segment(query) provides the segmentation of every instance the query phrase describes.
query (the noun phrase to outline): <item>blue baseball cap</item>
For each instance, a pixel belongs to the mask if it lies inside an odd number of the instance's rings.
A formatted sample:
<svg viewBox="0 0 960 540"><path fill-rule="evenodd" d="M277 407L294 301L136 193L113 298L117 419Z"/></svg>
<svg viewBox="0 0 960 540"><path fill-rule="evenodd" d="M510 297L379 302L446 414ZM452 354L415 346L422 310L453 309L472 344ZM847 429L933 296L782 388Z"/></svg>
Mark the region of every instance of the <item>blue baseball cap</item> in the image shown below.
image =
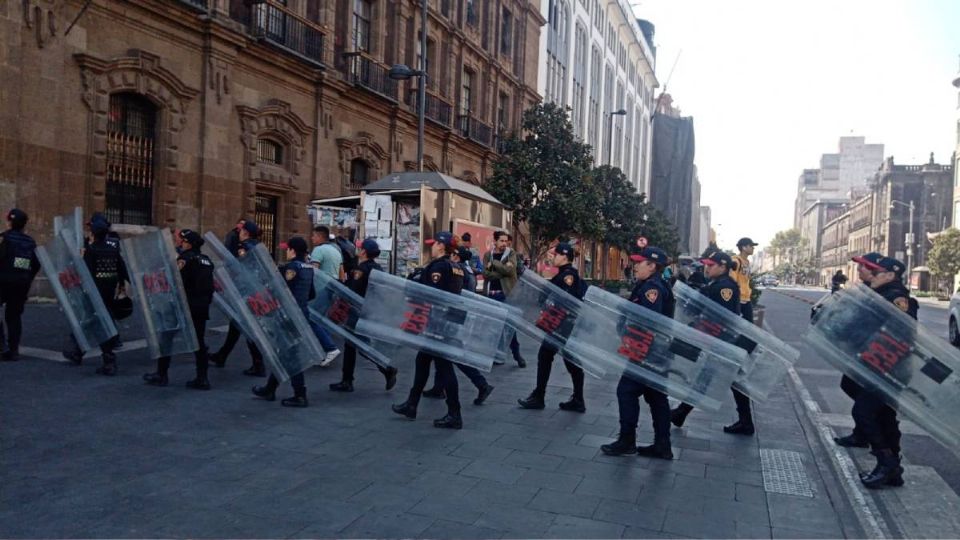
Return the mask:
<svg viewBox="0 0 960 540"><path fill-rule="evenodd" d="M710 266L722 264L727 266L728 269L733 267L733 263L732 258L726 253L722 251L716 251L704 258L699 260L706 266Z"/></svg>
<svg viewBox="0 0 960 540"><path fill-rule="evenodd" d="M560 242L554 249L555 254L560 255L566 256L568 260L573 260L575 256L575 251L574 247L570 244L566 242Z"/></svg>
<svg viewBox="0 0 960 540"><path fill-rule="evenodd" d="M447 231L443 231L436 233L433 239L427 239L425 242L426 245L432 245L435 243L440 243L448 247L457 247L458 242L455 236L451 233Z"/></svg>
<svg viewBox="0 0 960 540"><path fill-rule="evenodd" d="M375 239L371 238L367 238L362 241L359 245L360 249L364 250L368 256L375 258L380 254L380 249L379 245Z"/></svg>
<svg viewBox="0 0 960 540"><path fill-rule="evenodd" d="M630 255L630 259L635 262L641 262L649 260L655 263L664 265L668 264L668 256L664 251L656 247L647 247L638 253Z"/></svg>
<svg viewBox="0 0 960 540"><path fill-rule="evenodd" d="M883 257L876 263L885 271L893 272L900 276L906 268L903 262L891 257Z"/></svg>

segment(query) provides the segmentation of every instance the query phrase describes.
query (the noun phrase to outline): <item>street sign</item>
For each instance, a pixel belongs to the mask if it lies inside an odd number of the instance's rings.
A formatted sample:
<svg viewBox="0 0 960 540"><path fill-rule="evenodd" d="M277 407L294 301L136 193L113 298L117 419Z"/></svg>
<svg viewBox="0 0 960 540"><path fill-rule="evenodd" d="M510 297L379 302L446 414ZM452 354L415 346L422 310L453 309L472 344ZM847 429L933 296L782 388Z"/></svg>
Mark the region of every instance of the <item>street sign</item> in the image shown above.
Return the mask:
<svg viewBox="0 0 960 540"><path fill-rule="evenodd" d="M638 236L636 243L637 247L641 248L642 249L646 247L648 243L648 241L645 237L641 236L639 238Z"/></svg>

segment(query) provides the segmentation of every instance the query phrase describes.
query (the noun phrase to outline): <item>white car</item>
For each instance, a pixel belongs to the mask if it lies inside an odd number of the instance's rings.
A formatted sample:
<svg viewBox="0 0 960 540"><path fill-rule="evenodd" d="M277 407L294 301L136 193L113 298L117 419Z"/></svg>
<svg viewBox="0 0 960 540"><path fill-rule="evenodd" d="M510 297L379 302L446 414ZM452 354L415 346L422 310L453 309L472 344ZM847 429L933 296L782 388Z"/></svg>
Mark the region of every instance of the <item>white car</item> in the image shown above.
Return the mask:
<svg viewBox="0 0 960 540"><path fill-rule="evenodd" d="M950 342L954 345L960 347L960 328L957 327L960 325L960 289L955 293L950 298L948 313L949 315L948 330L948 337Z"/></svg>

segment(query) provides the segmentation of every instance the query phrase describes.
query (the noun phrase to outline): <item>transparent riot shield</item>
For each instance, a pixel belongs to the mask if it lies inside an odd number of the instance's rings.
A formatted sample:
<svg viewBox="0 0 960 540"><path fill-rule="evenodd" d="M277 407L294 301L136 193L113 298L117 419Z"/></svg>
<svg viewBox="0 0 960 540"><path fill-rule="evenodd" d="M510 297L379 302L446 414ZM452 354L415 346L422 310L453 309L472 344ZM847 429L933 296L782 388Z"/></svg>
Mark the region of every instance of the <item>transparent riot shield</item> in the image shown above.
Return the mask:
<svg viewBox="0 0 960 540"><path fill-rule="evenodd" d="M482 295L471 292L464 289L461 293L464 297L481 302L489 303L506 308L508 315L504 329L498 342L497 353L497 359L505 361L511 359L510 344L516 334L517 325L522 318L522 313L518 308Z"/></svg>
<svg viewBox="0 0 960 540"><path fill-rule="evenodd" d="M718 410L729 394L729 388L741 364L748 357L745 351L690 328L665 316L631 302L619 296L595 287L590 287L584 299L585 305L565 345L566 349L578 357L600 365L608 373L622 373L683 402L711 410Z"/></svg>
<svg viewBox="0 0 960 540"><path fill-rule="evenodd" d="M700 292L678 281L673 288L676 299L675 319L680 322L747 351L748 355L732 385L738 390L757 401L765 400L799 357L799 352L754 324L724 308Z"/></svg>
<svg viewBox="0 0 960 540"><path fill-rule="evenodd" d="M588 358L584 358L565 350L564 346L579 317L584 303L530 270L521 275L506 300L507 304L520 310L522 317L516 321L516 329L532 338L556 349L566 358L579 366L594 377L602 377L605 372L602 363L597 363Z"/></svg>
<svg viewBox="0 0 960 540"><path fill-rule="evenodd" d="M820 310L832 301L835 297L835 293L827 293L818 300L811 308L811 322L814 322Z"/></svg>
<svg viewBox="0 0 960 540"><path fill-rule="evenodd" d="M868 390L876 392L889 404L926 430L934 438L955 452L960 453L960 353L942 338L932 335L904 312L862 284L834 294L835 298L819 311L816 320L805 337L806 342L823 358Z"/></svg>
<svg viewBox="0 0 960 540"><path fill-rule="evenodd" d="M369 337L356 334L355 329L363 306L364 298L355 293L342 283L332 278L323 272L314 272L314 287L316 296L309 304L310 315L314 322L321 324L335 334L354 345L358 352L382 367L390 367L392 363L389 357L380 352L389 348L372 343Z"/></svg>
<svg viewBox="0 0 960 540"><path fill-rule="evenodd" d="M242 302L234 284L222 266L218 266L214 272L214 287L213 304L232 322L239 328L244 335L249 337L254 333L251 329L249 317L243 316L248 314L245 310L241 309Z"/></svg>
<svg viewBox="0 0 960 540"><path fill-rule="evenodd" d="M476 301L460 295L456 295L379 271L372 271L360 318L356 324L356 332L386 342L411 348L490 372L495 357L501 353L495 348L503 345L499 341L503 333L508 310L502 305Z"/></svg>
<svg viewBox="0 0 960 540"><path fill-rule="evenodd" d="M212 257L233 283L242 302L233 306L236 311L249 310L253 335L246 335L257 344L267 364L278 379L285 381L294 375L303 372L325 355L306 318L304 311L297 304L265 247L258 245L241 258L234 257L214 234L208 232L204 236Z"/></svg>
<svg viewBox="0 0 960 540"><path fill-rule="evenodd" d="M171 233L167 228L122 240L121 249L135 293L145 326L145 333L151 357L156 358L194 352L199 346L176 259L177 255L173 245Z"/></svg>
<svg viewBox="0 0 960 540"><path fill-rule="evenodd" d="M84 238L83 207L75 207L72 213L62 216L54 216L54 235L59 235L61 231L65 231L72 240L73 244L81 248L84 246Z"/></svg>
<svg viewBox="0 0 960 540"><path fill-rule="evenodd" d="M90 272L79 253L79 246L73 243L73 234L63 231L56 235L44 246L39 246L36 251L37 256L59 303L60 308L67 317L71 330L79 346L84 353L117 335L117 329L113 320L100 295Z"/></svg>

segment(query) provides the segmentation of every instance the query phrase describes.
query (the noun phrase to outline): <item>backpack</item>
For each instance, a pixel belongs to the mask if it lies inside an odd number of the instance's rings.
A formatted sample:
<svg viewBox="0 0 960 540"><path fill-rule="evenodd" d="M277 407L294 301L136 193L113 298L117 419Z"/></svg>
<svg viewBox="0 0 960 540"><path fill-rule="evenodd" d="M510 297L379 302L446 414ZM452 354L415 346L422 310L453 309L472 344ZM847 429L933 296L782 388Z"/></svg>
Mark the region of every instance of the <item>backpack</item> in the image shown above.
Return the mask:
<svg viewBox="0 0 960 540"><path fill-rule="evenodd" d="M344 270L347 275L351 275L353 270L358 269L359 261L356 251L356 247L349 241L340 237L335 237L335 243L341 252L342 258L342 262Z"/></svg>

